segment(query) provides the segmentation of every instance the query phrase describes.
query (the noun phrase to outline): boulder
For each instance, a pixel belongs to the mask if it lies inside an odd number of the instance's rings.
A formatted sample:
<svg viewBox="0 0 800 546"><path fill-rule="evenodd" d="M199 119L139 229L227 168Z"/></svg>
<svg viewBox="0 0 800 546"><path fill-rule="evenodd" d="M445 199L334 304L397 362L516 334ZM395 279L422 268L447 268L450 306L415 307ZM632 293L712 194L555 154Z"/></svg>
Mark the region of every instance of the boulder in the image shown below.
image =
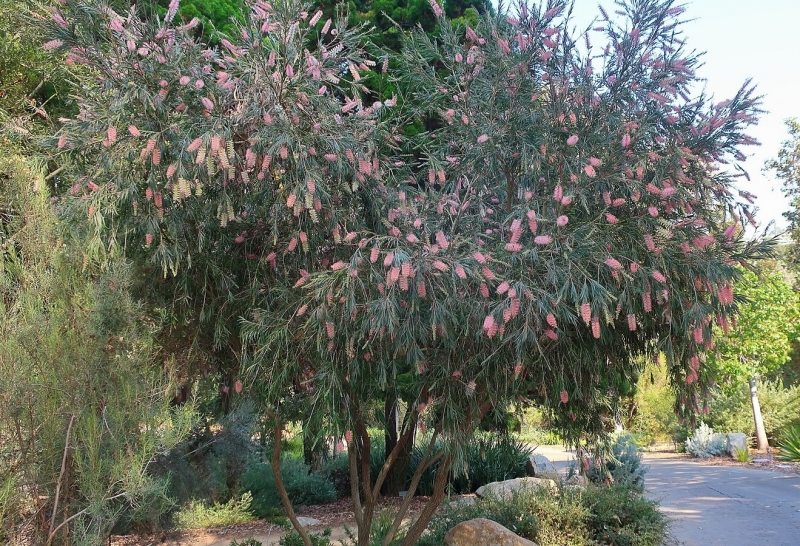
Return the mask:
<svg viewBox="0 0 800 546"><path fill-rule="evenodd" d="M534 542L520 537L498 523L484 518L478 518L462 522L451 529L444 537L444 544L448 546L537 546Z"/></svg>
<svg viewBox="0 0 800 546"><path fill-rule="evenodd" d="M467 507L475 505L476 501L476 496L463 496L453 500L449 502L449 507L454 508Z"/></svg>
<svg viewBox="0 0 800 546"><path fill-rule="evenodd" d="M728 433L726 441L726 450L729 455L735 457L737 450L742 451L748 451L748 438L746 434L742 433Z"/></svg>
<svg viewBox="0 0 800 546"><path fill-rule="evenodd" d="M299 516L298 515L297 519L299 523L302 527L306 527L318 525L322 523L320 520L314 518Z"/></svg>
<svg viewBox="0 0 800 546"><path fill-rule="evenodd" d="M476 494L478 497L483 498L490 496L503 500L509 499L516 493L525 490L529 490L534 491L540 487L544 487L553 490L557 490L556 482L550 479L530 477L529 477L489 483L477 489Z"/></svg>
<svg viewBox="0 0 800 546"><path fill-rule="evenodd" d="M574 486L584 488L588 486L589 482L588 478L584 475L575 474L565 481L565 484L569 486Z"/></svg>
<svg viewBox="0 0 800 546"><path fill-rule="evenodd" d="M559 475L557 470L549 459L543 455L533 454L530 458L526 465L527 476L545 478L555 480L559 480Z"/></svg>

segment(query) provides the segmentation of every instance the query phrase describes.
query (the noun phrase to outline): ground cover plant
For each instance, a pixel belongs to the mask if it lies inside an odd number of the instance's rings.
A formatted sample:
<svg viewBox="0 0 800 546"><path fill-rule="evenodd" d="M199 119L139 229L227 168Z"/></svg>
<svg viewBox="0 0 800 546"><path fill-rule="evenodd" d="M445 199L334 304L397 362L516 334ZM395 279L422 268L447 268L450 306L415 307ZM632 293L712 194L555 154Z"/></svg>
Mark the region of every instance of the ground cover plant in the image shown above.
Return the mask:
<svg viewBox="0 0 800 546"><path fill-rule="evenodd" d="M452 25L438 4L431 2L439 34L405 33L400 56L364 47L365 33L348 28L346 13L331 19L292 1L255 2L235 32L216 49L195 39L195 22L172 21L178 2L171 3L163 18L120 15L105 5L70 0L48 15L48 49L85 68L76 97L80 110L50 141L73 184L56 204L90 262L103 262L122 252L140 266L143 278L171 297L171 308L194 318L223 365L225 401L245 391L257 399L272 428L272 468L284 508L307 546L312 542L296 520L279 472L284 423L298 420L346 438L359 545L369 544L377 494L419 426L430 430L430 440L408 488L412 496L427 466L439 465L429 505L402 540L414 544L446 492L447 476L465 471L466 447L485 415L523 397L549 408L565 439L585 450L602 438L624 392L629 392L644 360L663 355L680 417L699 411L711 381L704 363L714 329L726 328L736 309L731 285L742 273L735 265L769 253L763 240L743 240L740 225L751 217L751 206L733 195L731 175L715 169L718 161L736 161L750 140L744 132L759 114L759 101L749 83L726 102L692 94L698 60L681 42L681 8L669 0L622 1L618 20L601 15L596 31L573 35L565 2L520 6L511 13L484 17L473 27ZM370 469L375 406L389 408L399 399L405 409L377 477ZM374 97L365 81L392 78L406 96ZM424 134L405 135L406 122L425 119ZM394 540L407 503L387 530L384 545Z"/></svg>

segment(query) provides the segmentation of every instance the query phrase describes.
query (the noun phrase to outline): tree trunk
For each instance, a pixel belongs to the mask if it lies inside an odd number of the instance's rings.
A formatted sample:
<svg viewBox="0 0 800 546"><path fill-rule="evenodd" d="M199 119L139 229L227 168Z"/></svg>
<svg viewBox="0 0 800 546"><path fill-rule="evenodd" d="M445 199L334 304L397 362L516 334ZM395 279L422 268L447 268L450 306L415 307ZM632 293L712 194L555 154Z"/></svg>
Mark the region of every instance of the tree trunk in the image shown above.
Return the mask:
<svg viewBox="0 0 800 546"><path fill-rule="evenodd" d="M749 381L751 402L752 406L755 425L757 444L758 451L766 451L768 448L768 443L757 393L757 388L758 376L753 376Z"/></svg>
<svg viewBox="0 0 800 546"><path fill-rule="evenodd" d="M314 412L311 418L303 424L303 444L304 460L305 464L309 466L312 471L318 471L322 470L324 461L326 448L325 443L321 437L320 434L322 428L321 417L318 412Z"/></svg>
<svg viewBox="0 0 800 546"><path fill-rule="evenodd" d="M397 457L389 470L381 490L382 494L388 496L398 496L400 492L404 488L413 450L415 435L413 431L410 440L404 443ZM386 427L385 434L385 457L388 458L398 443L399 439L398 423L399 419L399 401L395 391L390 391L386 397L384 409ZM408 426L415 426L414 422Z"/></svg>

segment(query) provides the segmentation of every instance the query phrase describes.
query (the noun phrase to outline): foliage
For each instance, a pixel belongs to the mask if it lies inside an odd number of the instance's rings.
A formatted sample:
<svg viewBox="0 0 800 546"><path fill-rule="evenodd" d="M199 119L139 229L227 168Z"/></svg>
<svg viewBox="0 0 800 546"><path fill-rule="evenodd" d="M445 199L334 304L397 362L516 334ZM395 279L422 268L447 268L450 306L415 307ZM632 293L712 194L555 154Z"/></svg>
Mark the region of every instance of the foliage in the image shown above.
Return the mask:
<svg viewBox="0 0 800 546"><path fill-rule="evenodd" d="M747 463L752 461L754 457L751 456L747 447L743 448L734 448L733 458L739 462L743 463Z"/></svg>
<svg viewBox="0 0 800 546"><path fill-rule="evenodd" d="M686 444L686 451L696 457L705 458L713 457L725 453L726 447L726 442L723 434L715 434L712 428L709 427L702 421L692 436L687 439Z"/></svg>
<svg viewBox="0 0 800 546"><path fill-rule="evenodd" d="M553 428L550 419L542 409L534 406L528 407L521 411L519 431L514 434L514 437L523 442L534 445L559 445L564 443L562 438L557 429Z"/></svg>
<svg viewBox="0 0 800 546"><path fill-rule="evenodd" d="M191 502L186 506L182 507L174 516L176 527L183 529L194 529L223 526L249 522L255 519L251 510L252 496L249 492L245 492L239 499L233 498L224 504L214 504L210 506L203 502Z"/></svg>
<svg viewBox="0 0 800 546"><path fill-rule="evenodd" d="M653 363L647 363L641 375L633 401L634 407L633 416L627 429L634 434L638 443L645 446L663 442L684 442L686 435L686 427L680 423L672 408L675 396L674 392L668 384L666 370Z"/></svg>
<svg viewBox="0 0 800 546"><path fill-rule="evenodd" d="M281 462L280 470L291 504L297 506L322 504L336 500L336 491L331 481L324 475L310 471L309 467L300 460L285 456ZM280 510L281 502L270 465L266 463L251 464L242 477L241 484L242 489L251 493L253 497L252 510L256 516L262 518L274 515Z"/></svg>
<svg viewBox="0 0 800 546"><path fill-rule="evenodd" d="M782 430L778 440L778 445L781 451L778 457L783 460L800 461L800 425L795 425L791 426L788 426Z"/></svg>
<svg viewBox="0 0 800 546"><path fill-rule="evenodd" d="M448 492L457 494L470 493L488 483L526 476L526 465L535 448L509 436L489 434L477 437L466 448L463 471L451 470L447 485ZM431 496L438 467L435 463L423 473L416 493ZM420 463L425 449L425 446L417 446L414 450L409 471L409 480ZM439 450L444 449L444 445L438 444L435 449Z"/></svg>
<svg viewBox="0 0 800 546"><path fill-rule="evenodd" d="M309 537L311 540L312 546L328 546L331 544L330 539L331 533L331 529L326 529L319 533L310 533ZM291 530L284 535L279 541L279 546L302 546L303 542L299 534L295 531Z"/></svg>
<svg viewBox="0 0 800 546"><path fill-rule="evenodd" d="M34 523L32 541L43 544L52 538L78 545L102 544L116 524L154 521L171 506L164 481L148 472L153 461L183 438L193 420L192 407L169 408L170 380L153 362L152 325L145 320L140 306L130 295L131 277L129 267L121 261L103 271L85 267L80 249L62 242L40 168L19 157L0 157L0 242L0 415L0 474L4 492L13 483L16 492L3 495L3 538L14 544L18 525Z"/></svg>
<svg viewBox="0 0 800 546"><path fill-rule="evenodd" d="M212 349L226 353L224 373L233 378L244 361L259 399L286 421L320 410L331 418L331 428L350 434L349 458L369 485L371 401L406 377L407 410L401 436L406 442L419 421L444 440L444 450L431 451L420 469L439 460L439 477L430 506L440 501L450 467L463 468L470 437L489 409L526 395L549 409L569 442L586 445L605 434L607 417L621 395L632 391L643 357L664 353L681 417L695 413L710 381L702 362L717 316L722 323L737 310L728 288L741 273L732 265L770 252L763 240L745 241L735 227L752 211L733 197L731 176L716 169L716 162L743 158L740 147L753 142L743 133L760 112L758 98L747 84L731 100L713 104L706 95L692 96L698 58L685 50L680 31L682 9L669 0L623 1L621 22L604 18L599 31L606 44L584 53L563 16L565 2L520 9L516 17L483 17L474 28L453 27L436 2L430 2L440 31L435 40L421 31L403 33L403 52L396 60L398 89L409 90L398 113L390 108L399 98L374 101L364 83L388 66L387 52L364 53L362 32L347 30L344 14L329 23L292 2L257 3L230 41L208 49L192 36L192 24L174 26L169 11L160 22L123 17L105 7L65 2L69 23L49 22L50 46L87 69L76 97L82 111L51 140L56 150L71 160L77 183L59 205L92 262L123 250L144 266L150 283L167 288L182 328L195 320ZM354 485L360 544L367 544L377 490ZM407 120L426 118L429 131L408 142L399 129ZM425 527L425 516L416 522L404 540L411 544Z"/></svg>
<svg viewBox="0 0 800 546"><path fill-rule="evenodd" d="M610 447L611 456L602 463L596 460L587 472L587 478L592 482L599 484L603 483L610 477L613 483L618 484L622 487L640 492L644 491L644 477L648 468L642 465L642 458L638 446L630 432L615 433L610 439L611 443Z"/></svg>
<svg viewBox="0 0 800 546"><path fill-rule="evenodd" d="M549 491L541 490L517 493L510 500L480 499L473 505L455 504L446 506L431 522L428 532L417 542L417 546L440 545L446 532L461 521L482 517L498 522L523 537L533 541L541 546L586 546L598 544L655 545L661 544L666 532L667 518L658 511L657 503L646 499L638 492L621 485L607 486L591 486L585 490L565 488L555 495Z"/></svg>
<svg viewBox="0 0 800 546"><path fill-rule="evenodd" d="M785 387L781 381L772 381L768 380L760 382L759 393L759 400L763 417L766 433L769 438L776 438L782 429L800 420L800 389L797 385L790 387ZM737 389L723 390L716 394L710 404L710 410L706 420L708 425L720 432L743 432L752 437L755 433L748 385L739 385Z"/></svg>
<svg viewBox="0 0 800 546"><path fill-rule="evenodd" d="M230 546L262 546L262 542L258 541L253 537L249 537L244 539L240 542L235 540L231 541Z"/></svg>
<svg viewBox="0 0 800 546"><path fill-rule="evenodd" d="M798 255L798 242L800 242L800 120L793 118L784 120L790 137L783 142L777 157L766 162L765 171L773 171L783 184L783 192L790 202L790 209L782 214L789 221L790 233L794 243L791 257L791 261L796 264L800 261L800 255Z"/></svg>

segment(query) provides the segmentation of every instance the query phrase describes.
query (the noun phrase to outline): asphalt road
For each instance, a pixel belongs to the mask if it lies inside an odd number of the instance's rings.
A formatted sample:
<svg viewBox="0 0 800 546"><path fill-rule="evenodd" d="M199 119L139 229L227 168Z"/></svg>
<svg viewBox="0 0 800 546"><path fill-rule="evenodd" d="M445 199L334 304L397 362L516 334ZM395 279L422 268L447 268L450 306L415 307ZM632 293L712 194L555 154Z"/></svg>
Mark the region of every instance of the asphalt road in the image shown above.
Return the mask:
<svg viewBox="0 0 800 546"><path fill-rule="evenodd" d="M773 471L733 467L704 465L696 460L674 459L659 459L646 457L645 464L650 467L645 479L648 496L660 501L661 510L672 519L671 533L675 543L686 546L800 546L800 476ZM566 468L574 454L559 447L541 446L535 451L548 457L560 469Z"/></svg>

